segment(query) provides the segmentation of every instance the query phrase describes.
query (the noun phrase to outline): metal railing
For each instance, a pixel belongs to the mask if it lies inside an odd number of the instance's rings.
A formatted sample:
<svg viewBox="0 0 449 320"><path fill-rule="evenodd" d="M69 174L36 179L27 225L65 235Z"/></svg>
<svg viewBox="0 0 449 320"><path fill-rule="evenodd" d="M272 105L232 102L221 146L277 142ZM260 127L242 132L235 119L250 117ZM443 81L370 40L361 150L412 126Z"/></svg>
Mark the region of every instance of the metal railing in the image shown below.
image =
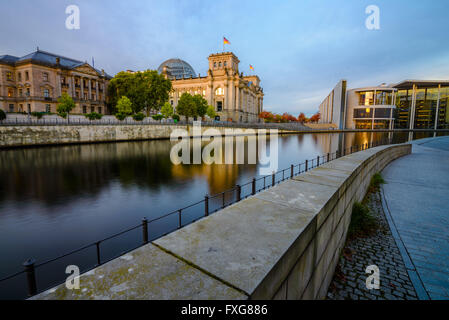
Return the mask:
<svg viewBox="0 0 449 320"><path fill-rule="evenodd" d="M32 296L45 290L39 290L37 285L36 276L36 269L62 259L71 255L91 248L95 248L96 256L96 263L83 272L90 270L127 253L152 241L216 212L266 189L270 188L281 182L285 181L338 158L356 152L365 150L370 148L392 143L392 138L383 140L350 147L333 153L329 153L297 164L293 164L289 167L269 175L253 179L245 184L237 185L233 188L224 191L214 195L205 195L204 199L150 220L144 217L140 223L125 230L43 262L37 264L35 259L31 258L24 262L22 270L0 279L0 283L21 275L26 275L28 296ZM142 241L137 245L107 259L102 259L101 252L101 245L107 241L140 228L142 229ZM160 234L150 239L149 232L151 225L159 221L173 216L176 220L176 225ZM197 214L187 222L183 222L183 215L193 208L197 208L201 214ZM58 283L64 283L59 280Z"/></svg>

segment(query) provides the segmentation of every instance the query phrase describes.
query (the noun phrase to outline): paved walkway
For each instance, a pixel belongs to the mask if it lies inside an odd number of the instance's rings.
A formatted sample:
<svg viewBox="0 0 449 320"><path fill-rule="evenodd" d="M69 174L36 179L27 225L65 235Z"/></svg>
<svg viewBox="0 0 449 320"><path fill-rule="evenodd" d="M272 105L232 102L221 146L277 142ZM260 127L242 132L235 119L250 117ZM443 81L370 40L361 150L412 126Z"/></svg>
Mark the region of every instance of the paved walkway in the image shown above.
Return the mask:
<svg viewBox="0 0 449 320"><path fill-rule="evenodd" d="M412 154L398 159L385 168L382 174L387 183L382 186L383 192L383 204L388 221L419 299L449 299L449 136L414 141Z"/></svg>
<svg viewBox="0 0 449 320"><path fill-rule="evenodd" d="M364 237L357 237L353 239L348 239L338 265L327 295L327 299L334 300L417 300L417 295L408 273L399 249L389 227L382 205L380 192L369 193L367 204L370 209L371 213L376 220L379 226L374 234ZM368 275L365 271L369 265L375 265L379 268L380 276L380 289L367 289L366 282Z"/></svg>

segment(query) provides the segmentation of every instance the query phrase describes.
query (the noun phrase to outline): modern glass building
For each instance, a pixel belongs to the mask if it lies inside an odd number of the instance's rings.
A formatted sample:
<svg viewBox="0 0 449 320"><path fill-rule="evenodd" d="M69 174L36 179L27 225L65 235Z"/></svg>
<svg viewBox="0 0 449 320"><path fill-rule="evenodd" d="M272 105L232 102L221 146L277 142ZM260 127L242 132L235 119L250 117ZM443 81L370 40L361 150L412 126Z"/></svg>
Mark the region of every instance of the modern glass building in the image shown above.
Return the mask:
<svg viewBox="0 0 449 320"><path fill-rule="evenodd" d="M340 117L326 118L332 105L328 103L327 97L320 106L320 112L322 116L320 122L325 123L333 123L337 127L341 129L449 129L449 80L406 80L397 84L389 85L383 84L379 86L354 89L349 89L343 93L346 97L344 106ZM332 121L341 118L344 124L340 121Z"/></svg>
<svg viewBox="0 0 449 320"><path fill-rule="evenodd" d="M392 129L394 120L393 118L395 106L394 103L394 97L396 89L382 85L378 87L371 87L347 90L347 99L345 119L345 128L352 129Z"/></svg>
<svg viewBox="0 0 449 320"><path fill-rule="evenodd" d="M394 116L395 128L414 129L449 129L449 81L406 80L394 85L397 90L395 102L396 106Z"/></svg>

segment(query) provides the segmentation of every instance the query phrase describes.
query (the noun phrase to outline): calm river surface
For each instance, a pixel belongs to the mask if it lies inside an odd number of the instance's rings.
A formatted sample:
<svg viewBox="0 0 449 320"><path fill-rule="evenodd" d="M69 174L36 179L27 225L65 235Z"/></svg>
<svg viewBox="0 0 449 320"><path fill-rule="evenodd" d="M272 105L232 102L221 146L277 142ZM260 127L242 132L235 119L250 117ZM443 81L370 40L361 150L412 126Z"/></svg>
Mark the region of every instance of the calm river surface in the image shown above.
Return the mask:
<svg viewBox="0 0 449 320"><path fill-rule="evenodd" d="M170 160L170 150L174 142L160 141L128 142L18 149L0 151L0 278L22 269L22 263L29 258L35 258L39 263L104 238L140 223L143 217L151 219L203 199L205 194L215 194L247 182L258 175L259 164L247 165L173 165ZM348 147L382 139L388 137L388 133L338 133L332 134L317 134L285 135L279 137L279 170L338 149L342 146ZM96 264L96 251L93 247L53 263L37 268L38 291L65 279L65 267L70 264L78 265L82 270ZM141 243L142 231L138 229L123 236L107 241L101 245L102 258L107 259ZM22 298L26 292L26 279L21 275L8 281L0 282L0 298ZM150 225L150 238L155 238L175 226L178 220L176 216ZM183 216L184 223L202 214L205 209L199 208ZM396 143L408 140L408 133L390 133ZM434 134L418 133L413 138L427 137Z"/></svg>

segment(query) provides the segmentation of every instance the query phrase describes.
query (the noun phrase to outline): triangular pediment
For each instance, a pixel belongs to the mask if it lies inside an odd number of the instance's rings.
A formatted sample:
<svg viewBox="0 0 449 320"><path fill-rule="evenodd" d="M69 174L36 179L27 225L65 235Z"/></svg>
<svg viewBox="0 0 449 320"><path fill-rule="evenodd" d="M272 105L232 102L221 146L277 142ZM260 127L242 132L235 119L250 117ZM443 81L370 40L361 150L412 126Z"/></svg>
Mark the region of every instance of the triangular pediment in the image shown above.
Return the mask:
<svg viewBox="0 0 449 320"><path fill-rule="evenodd" d="M87 74L97 76L101 75L96 70L87 63L85 63L81 65L73 68L73 70L78 72Z"/></svg>

